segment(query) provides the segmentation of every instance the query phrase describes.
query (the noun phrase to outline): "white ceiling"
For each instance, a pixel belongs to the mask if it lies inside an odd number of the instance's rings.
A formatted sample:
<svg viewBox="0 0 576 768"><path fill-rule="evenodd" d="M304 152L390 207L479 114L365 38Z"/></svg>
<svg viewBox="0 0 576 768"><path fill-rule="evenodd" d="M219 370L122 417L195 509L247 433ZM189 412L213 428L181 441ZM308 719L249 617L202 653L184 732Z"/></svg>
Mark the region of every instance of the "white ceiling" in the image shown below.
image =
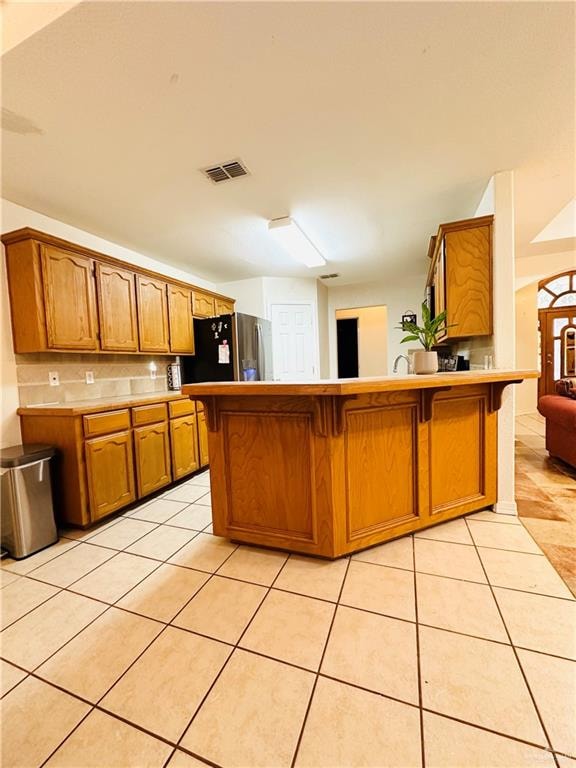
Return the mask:
<svg viewBox="0 0 576 768"><path fill-rule="evenodd" d="M345 283L422 271L428 239L440 222L472 215L490 176L497 170L516 169L518 254L527 255L531 239L574 197L574 5L570 3L377 3L217 3L108 2L80 4L3 56L3 101L8 113L3 138L3 195L10 200L216 281L260 275L308 276L337 270ZM267 233L267 219L292 215L329 260L326 269L307 270L286 257ZM253 175L216 186L202 177L198 168L240 157Z"/></svg>

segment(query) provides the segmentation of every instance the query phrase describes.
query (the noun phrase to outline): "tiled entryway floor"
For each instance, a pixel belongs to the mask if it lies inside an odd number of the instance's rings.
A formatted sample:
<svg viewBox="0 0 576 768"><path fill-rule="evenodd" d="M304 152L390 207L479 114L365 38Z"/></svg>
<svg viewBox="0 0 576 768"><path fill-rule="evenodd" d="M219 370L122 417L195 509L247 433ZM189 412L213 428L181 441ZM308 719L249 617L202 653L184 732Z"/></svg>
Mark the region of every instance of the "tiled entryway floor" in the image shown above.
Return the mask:
<svg viewBox="0 0 576 768"><path fill-rule="evenodd" d="M540 414L536 413L516 417L516 497L519 514L524 524L570 588L576 595L576 470L558 459L550 458L545 448L545 420Z"/></svg>
<svg viewBox="0 0 576 768"><path fill-rule="evenodd" d="M482 512L332 563L236 545L211 535L208 477L205 473L94 531L66 533L57 545L28 559L2 564L2 763L4 768L50 766L114 768L149 767L190 768L203 765L277 768L281 766L358 766L515 768L540 766L576 768L576 731L574 725L576 600L518 519Z"/></svg>

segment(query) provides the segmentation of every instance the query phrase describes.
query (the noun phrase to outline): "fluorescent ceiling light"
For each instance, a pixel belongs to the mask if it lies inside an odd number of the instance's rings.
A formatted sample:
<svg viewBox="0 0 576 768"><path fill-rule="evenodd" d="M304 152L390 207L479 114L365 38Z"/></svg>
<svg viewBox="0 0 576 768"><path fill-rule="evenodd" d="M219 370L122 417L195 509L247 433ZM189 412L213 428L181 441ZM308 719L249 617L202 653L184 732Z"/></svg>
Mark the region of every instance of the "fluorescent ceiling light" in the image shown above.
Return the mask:
<svg viewBox="0 0 576 768"><path fill-rule="evenodd" d="M326 261L318 250L303 231L299 227L295 221L289 217L282 218L271 220L268 225L270 233L287 253L293 258L310 268L325 265Z"/></svg>

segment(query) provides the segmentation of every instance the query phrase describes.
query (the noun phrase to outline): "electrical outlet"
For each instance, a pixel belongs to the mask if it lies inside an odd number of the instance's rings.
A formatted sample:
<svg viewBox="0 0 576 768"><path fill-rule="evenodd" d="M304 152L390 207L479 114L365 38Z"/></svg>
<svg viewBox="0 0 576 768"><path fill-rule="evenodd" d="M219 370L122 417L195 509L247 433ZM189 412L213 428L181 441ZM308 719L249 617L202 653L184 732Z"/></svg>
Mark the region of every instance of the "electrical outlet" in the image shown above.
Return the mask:
<svg viewBox="0 0 576 768"><path fill-rule="evenodd" d="M149 365L150 378L155 380L157 373L157 367L155 363L152 361Z"/></svg>
<svg viewBox="0 0 576 768"><path fill-rule="evenodd" d="M93 371L86 371L85 376L85 380L86 384L94 384L94 375Z"/></svg>
<svg viewBox="0 0 576 768"><path fill-rule="evenodd" d="M58 372L49 372L48 375L49 385L52 386L58 386L60 382L59 381L59 376Z"/></svg>

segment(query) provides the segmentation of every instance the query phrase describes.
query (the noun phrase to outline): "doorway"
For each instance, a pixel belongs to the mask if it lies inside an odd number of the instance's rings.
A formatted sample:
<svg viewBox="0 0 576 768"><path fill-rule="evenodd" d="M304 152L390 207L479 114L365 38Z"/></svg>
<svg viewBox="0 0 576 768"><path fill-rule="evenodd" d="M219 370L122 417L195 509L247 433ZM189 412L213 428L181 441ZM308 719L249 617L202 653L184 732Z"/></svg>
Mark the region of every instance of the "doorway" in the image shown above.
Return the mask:
<svg viewBox="0 0 576 768"><path fill-rule="evenodd" d="M387 307L383 304L374 306L339 309L335 310L336 328L336 346L335 355L338 365L338 377L374 377L387 375L388 369L388 345L387 341L388 331ZM353 321L346 326L345 321Z"/></svg>
<svg viewBox="0 0 576 768"><path fill-rule="evenodd" d="M274 379L281 381L307 381L315 378L315 335L313 331L313 310L311 304L271 304Z"/></svg>
<svg viewBox="0 0 576 768"><path fill-rule="evenodd" d="M359 374L358 343L358 318L343 318L337 320L337 348L338 378L356 378Z"/></svg>
<svg viewBox="0 0 576 768"><path fill-rule="evenodd" d="M541 376L539 380L538 395L555 394L555 383L561 378L576 377L576 271L569 271L540 282L538 286L538 307L540 338Z"/></svg>

